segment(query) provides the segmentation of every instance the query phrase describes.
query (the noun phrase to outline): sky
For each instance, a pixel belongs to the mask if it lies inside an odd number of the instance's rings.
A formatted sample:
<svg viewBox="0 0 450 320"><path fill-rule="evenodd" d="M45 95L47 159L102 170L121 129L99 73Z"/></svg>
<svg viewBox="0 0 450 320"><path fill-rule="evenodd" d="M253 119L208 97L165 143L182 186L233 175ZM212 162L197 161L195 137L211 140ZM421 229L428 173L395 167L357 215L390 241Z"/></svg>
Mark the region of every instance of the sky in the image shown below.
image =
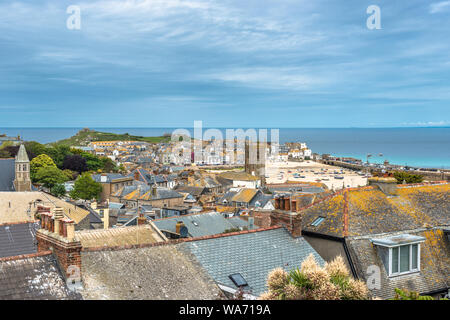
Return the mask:
<svg viewBox="0 0 450 320"><path fill-rule="evenodd" d="M202 120L204 127L262 127L279 128L450 126L450 1L398 0L159 0L34 0L0 1L0 127L192 127L195 120ZM370 15L366 9L371 5L379 6L381 14L381 29L368 29L366 22ZM67 7L77 5L80 9L80 29L69 29Z"/></svg>

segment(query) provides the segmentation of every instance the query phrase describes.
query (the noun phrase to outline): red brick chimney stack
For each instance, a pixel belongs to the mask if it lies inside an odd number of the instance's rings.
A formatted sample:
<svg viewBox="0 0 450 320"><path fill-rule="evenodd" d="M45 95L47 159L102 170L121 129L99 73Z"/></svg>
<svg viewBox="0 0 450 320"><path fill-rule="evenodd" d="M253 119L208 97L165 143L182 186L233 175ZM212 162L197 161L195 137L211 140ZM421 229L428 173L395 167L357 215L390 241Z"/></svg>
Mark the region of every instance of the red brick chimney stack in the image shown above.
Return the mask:
<svg viewBox="0 0 450 320"><path fill-rule="evenodd" d="M78 268L79 272L78 274L81 274L81 243L75 238L75 225L73 220L64 217L63 210L62 208L55 208L52 214L48 212L41 212L41 229L37 231L36 236L38 244L38 252L47 251L52 251L57 260L59 265L64 272L67 279L73 275L74 269Z"/></svg>

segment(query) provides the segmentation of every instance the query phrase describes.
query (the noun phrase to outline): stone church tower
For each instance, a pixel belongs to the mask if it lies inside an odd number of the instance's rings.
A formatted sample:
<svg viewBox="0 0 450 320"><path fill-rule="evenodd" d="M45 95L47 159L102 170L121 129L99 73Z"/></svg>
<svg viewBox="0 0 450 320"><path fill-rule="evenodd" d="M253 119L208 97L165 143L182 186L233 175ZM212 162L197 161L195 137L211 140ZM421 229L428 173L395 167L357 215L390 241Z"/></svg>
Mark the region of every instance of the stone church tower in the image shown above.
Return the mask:
<svg viewBox="0 0 450 320"><path fill-rule="evenodd" d="M259 141L256 143L247 141L246 139L245 144L245 165L244 169L246 173L256 176L259 176L263 185L265 185L265 167L266 157L265 153L267 145L268 144L264 142L260 143Z"/></svg>
<svg viewBox="0 0 450 320"><path fill-rule="evenodd" d="M20 192L27 191L31 191L30 167L30 162L25 148L23 144L21 144L18 152L15 159L15 176L14 183L15 191Z"/></svg>

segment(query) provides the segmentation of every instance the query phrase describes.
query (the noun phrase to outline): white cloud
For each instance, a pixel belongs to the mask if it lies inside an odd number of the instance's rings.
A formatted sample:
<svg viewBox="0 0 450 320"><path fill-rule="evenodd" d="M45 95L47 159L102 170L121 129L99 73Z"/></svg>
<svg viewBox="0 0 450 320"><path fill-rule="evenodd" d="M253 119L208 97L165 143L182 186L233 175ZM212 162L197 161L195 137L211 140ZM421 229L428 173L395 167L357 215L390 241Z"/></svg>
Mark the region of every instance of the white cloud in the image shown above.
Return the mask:
<svg viewBox="0 0 450 320"><path fill-rule="evenodd" d="M204 78L212 80L216 80L228 82L234 82L246 86L251 87L271 89L305 90L325 83L326 82L318 77L307 75L304 70L297 68L275 68L269 67L263 68L243 68L231 70L226 70L222 72L214 73L203 75Z"/></svg>
<svg viewBox="0 0 450 320"><path fill-rule="evenodd" d="M403 125L410 126L425 126L423 127L432 126L445 126L450 125L450 121L446 121L442 120L440 121L435 121L421 122L403 123Z"/></svg>
<svg viewBox="0 0 450 320"><path fill-rule="evenodd" d="M437 13L450 9L450 1L440 1L442 2L432 3L430 6L430 13L432 14Z"/></svg>

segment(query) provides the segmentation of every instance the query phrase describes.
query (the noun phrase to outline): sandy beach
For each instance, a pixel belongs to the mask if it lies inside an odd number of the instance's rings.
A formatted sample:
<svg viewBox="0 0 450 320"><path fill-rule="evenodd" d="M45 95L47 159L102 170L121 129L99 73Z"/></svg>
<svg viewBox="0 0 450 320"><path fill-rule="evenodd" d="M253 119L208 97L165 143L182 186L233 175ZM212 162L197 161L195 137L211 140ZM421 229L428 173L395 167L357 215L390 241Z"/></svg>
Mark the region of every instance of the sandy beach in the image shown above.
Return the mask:
<svg viewBox="0 0 450 320"><path fill-rule="evenodd" d="M310 182L317 182L324 183L329 189L340 190L345 184L345 187L352 187L365 186L367 183L367 178L358 174L358 173L350 170L324 164L309 160L310 161L296 162L266 162L266 183L270 184L275 183L283 183L287 181ZM342 177L344 179L336 179L335 176Z"/></svg>

